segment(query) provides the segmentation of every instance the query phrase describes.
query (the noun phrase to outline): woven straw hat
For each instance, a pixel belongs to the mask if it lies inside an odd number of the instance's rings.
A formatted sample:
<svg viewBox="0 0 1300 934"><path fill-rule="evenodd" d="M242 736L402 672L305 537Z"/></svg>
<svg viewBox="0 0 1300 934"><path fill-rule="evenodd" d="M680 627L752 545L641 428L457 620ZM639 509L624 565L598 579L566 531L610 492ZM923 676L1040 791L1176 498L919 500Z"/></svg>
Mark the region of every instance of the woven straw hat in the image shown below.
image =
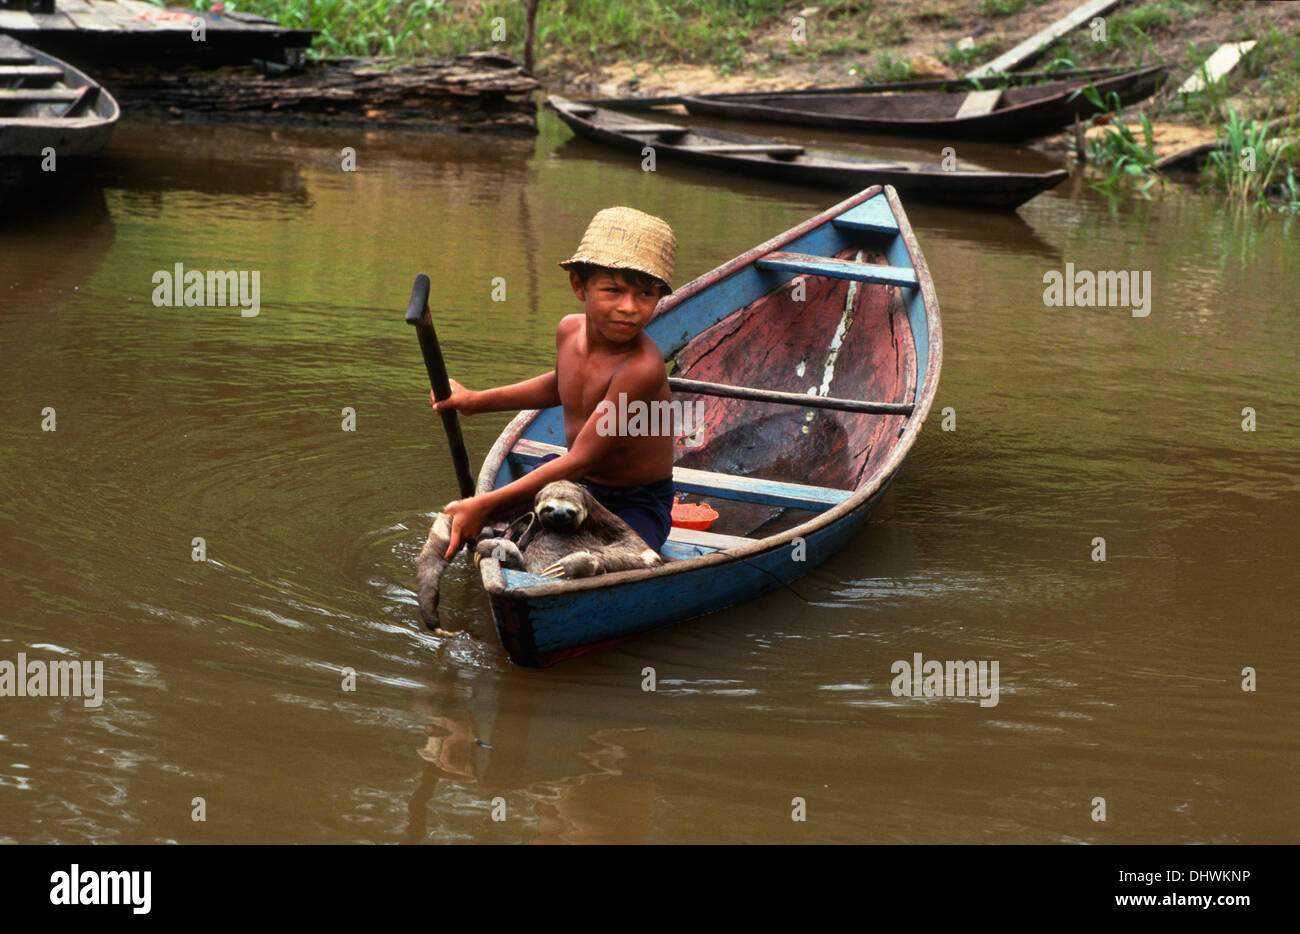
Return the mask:
<svg viewBox="0 0 1300 934"><path fill-rule="evenodd" d="M662 219L626 206L616 206L599 211L592 219L574 256L558 265L566 269L577 263L585 263L613 269L630 269L646 273L664 282L670 292L676 252L676 241L671 227Z"/></svg>

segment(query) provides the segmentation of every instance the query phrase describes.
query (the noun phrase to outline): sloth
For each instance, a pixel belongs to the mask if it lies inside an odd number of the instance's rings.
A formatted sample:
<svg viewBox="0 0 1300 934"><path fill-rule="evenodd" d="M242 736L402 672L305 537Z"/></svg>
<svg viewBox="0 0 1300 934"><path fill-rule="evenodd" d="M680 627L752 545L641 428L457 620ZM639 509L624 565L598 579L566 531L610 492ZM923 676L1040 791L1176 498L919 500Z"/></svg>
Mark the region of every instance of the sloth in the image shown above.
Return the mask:
<svg viewBox="0 0 1300 934"><path fill-rule="evenodd" d="M658 566L664 561L621 519L598 502L582 485L568 481L556 481L542 488L535 497L533 512L508 527L516 530L518 543L505 537L507 527L499 523L488 527L480 535L474 550L476 562L484 557L494 557L505 567L551 578L579 578L626 570ZM437 609L439 581L449 562L443 557L450 540L451 521L448 515L440 512L434 519L427 540L416 562L420 612L428 628L441 635L451 635L440 627Z"/></svg>

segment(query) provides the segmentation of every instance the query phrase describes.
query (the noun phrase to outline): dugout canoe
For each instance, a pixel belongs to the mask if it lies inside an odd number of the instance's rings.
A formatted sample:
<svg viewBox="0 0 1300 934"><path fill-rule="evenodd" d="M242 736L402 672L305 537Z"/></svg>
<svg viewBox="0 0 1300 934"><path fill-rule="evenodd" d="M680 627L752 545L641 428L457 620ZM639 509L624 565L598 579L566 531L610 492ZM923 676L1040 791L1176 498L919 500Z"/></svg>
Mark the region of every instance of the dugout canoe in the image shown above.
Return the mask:
<svg viewBox="0 0 1300 934"><path fill-rule="evenodd" d="M1064 169L1040 173L997 172L973 169L945 170L937 164L866 158L821 150L735 133L646 120L553 96L546 102L577 135L630 152L640 162L648 145L654 149L657 159L669 159L726 171L733 174L822 187L860 190L875 184L891 184L904 198L999 209L1012 209L1069 177Z"/></svg>
<svg viewBox="0 0 1300 934"><path fill-rule="evenodd" d="M57 159L94 155L106 145L120 116L120 109L112 95L82 71L55 57L0 34L0 157L11 160L42 160L51 149Z"/></svg>
<svg viewBox="0 0 1300 934"><path fill-rule="evenodd" d="M1072 124L1076 116L1083 120L1101 112L1081 91L1093 85L1104 99L1115 92L1124 106L1146 99L1158 89L1168 73L1165 66L1157 65L1108 77L1071 79L1030 86L965 91L889 93L776 93L738 97L725 95L687 96L680 99L688 113L753 121L826 127L868 133L998 141L1018 141L1052 134Z"/></svg>
<svg viewBox="0 0 1300 934"><path fill-rule="evenodd" d="M1130 72L1132 68L1124 66L1104 66L1090 69L1060 69L1052 71L999 73L978 79L964 77L915 79L893 82L876 82L852 85L801 88L778 92L784 97L796 99L809 95L861 94L886 92L945 91L968 91L1031 85L1070 79L1096 80ZM738 100L771 96L777 91L761 91L729 92L704 95L644 95L614 98L583 99L580 103L618 110L645 110L682 104L687 96L709 99Z"/></svg>
<svg viewBox="0 0 1300 934"><path fill-rule="evenodd" d="M708 500L722 516L708 532L674 528L664 548L665 565L576 580L553 580L503 568L489 557L478 564L500 638L514 663L540 667L635 634L741 603L796 579L843 547L884 494L911 449L934 400L943 355L939 308L930 274L895 190L874 185L692 281L661 301L647 329L672 365L674 401L703 403L703 429L679 440L674 478L678 492ZM564 452L563 412L556 407L517 415L498 438L480 470L477 493L499 488L529 471L547 454Z"/></svg>

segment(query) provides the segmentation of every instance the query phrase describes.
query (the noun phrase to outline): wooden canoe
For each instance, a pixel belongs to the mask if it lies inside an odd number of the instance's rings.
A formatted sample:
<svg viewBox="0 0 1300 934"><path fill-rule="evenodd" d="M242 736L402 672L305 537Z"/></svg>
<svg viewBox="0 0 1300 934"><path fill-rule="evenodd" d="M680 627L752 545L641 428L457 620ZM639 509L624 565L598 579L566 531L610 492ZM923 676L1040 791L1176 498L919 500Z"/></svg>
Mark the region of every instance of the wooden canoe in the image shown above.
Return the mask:
<svg viewBox="0 0 1300 934"><path fill-rule="evenodd" d="M59 59L0 34L0 157L42 159L47 149L53 149L56 159L93 155L105 146L120 115L118 104L108 92L84 73Z"/></svg>
<svg viewBox="0 0 1300 934"><path fill-rule="evenodd" d="M992 88L988 90L896 93L768 94L734 98L723 95L682 97L681 102L691 114L780 123L830 127L869 133L998 141L1016 141L1052 134L1072 124L1076 116L1086 119L1099 112L1080 91L1093 84L1103 97L1116 92L1125 106L1150 97L1166 77L1166 68L1159 65L1098 79L1078 78L1024 87Z"/></svg>
<svg viewBox="0 0 1300 934"><path fill-rule="evenodd" d="M683 286L661 302L647 330L674 366L674 401L704 402L703 431L679 440L674 479L678 491L707 499L722 516L707 533L675 528L664 548L665 565L583 579L556 581L504 568L488 557L479 566L501 640L514 663L539 667L648 630L737 604L795 580L840 549L866 520L912 447L934 399L943 357L939 310L931 277L895 190L874 185ZM548 454L562 452L566 437L560 408L519 413L500 435L481 468L477 489L481 494L515 480ZM714 391L679 379L794 394L797 401L761 402L680 390L684 387ZM890 415L848 411L853 407L883 410Z"/></svg>
<svg viewBox="0 0 1300 934"><path fill-rule="evenodd" d="M936 164L874 159L829 152L726 131L701 129L658 121L649 121L552 96L547 103L577 135L631 152L640 161L645 146L652 146L658 158L670 159L742 175L792 183L856 190L879 184L893 185L908 200L929 200L987 208L1012 209L1069 177L1064 169L1041 173L1013 173L966 169L946 171Z"/></svg>
<svg viewBox="0 0 1300 934"><path fill-rule="evenodd" d="M980 79L965 77L919 79L851 85L794 89L779 92L782 97L796 99L810 95L862 94L888 92L909 93L919 91L971 91L1032 85L1071 79L1097 80L1127 73L1134 69L1121 66L1105 66L1091 69L1066 69L1047 72L1021 72L999 73ZM772 96L776 91L727 92L705 95L645 95L614 98L583 99L579 103L617 110L644 110L682 104L687 96L715 100L741 101L755 98Z"/></svg>

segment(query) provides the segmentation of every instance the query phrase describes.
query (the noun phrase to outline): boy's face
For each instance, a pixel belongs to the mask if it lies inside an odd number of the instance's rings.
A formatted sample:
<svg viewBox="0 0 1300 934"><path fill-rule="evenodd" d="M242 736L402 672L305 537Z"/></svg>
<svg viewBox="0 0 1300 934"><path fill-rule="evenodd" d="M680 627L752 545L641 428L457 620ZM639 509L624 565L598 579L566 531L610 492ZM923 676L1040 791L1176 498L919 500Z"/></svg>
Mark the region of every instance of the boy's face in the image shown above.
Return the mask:
<svg viewBox="0 0 1300 934"><path fill-rule="evenodd" d="M615 344L622 344L635 340L649 321L660 298L659 287L640 288L624 278L621 273L593 272L584 285L576 271L570 271L570 281L576 297L584 303L588 320L604 338Z"/></svg>

